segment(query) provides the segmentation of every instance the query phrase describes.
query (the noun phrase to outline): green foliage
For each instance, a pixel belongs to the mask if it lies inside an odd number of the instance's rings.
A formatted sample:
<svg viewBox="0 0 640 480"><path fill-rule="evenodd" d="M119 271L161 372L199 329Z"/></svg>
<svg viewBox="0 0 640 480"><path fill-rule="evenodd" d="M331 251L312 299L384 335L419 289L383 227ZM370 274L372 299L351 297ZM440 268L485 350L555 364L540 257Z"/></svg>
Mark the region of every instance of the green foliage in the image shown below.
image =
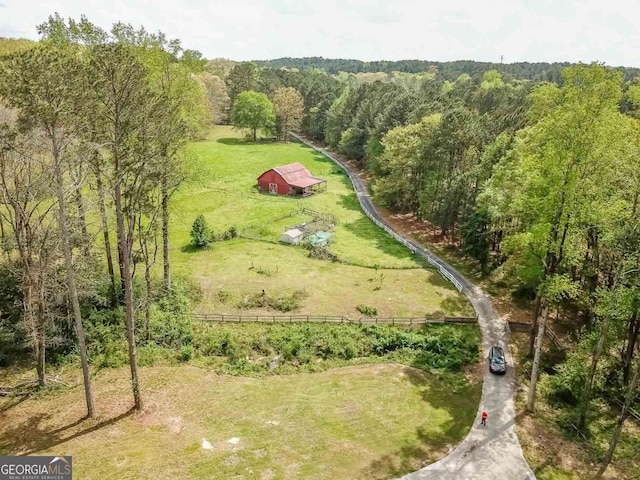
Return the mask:
<svg viewBox="0 0 640 480"><path fill-rule="evenodd" d="M187 362L191 360L193 356L194 352L193 346L191 345L185 345L180 349L180 353L179 357L181 362Z"/></svg>
<svg viewBox="0 0 640 480"><path fill-rule="evenodd" d="M199 215L194 222L192 226L190 234L191 238L191 244L199 248L206 247L212 242L214 238L213 233L207 223L203 215Z"/></svg>
<svg viewBox="0 0 640 480"><path fill-rule="evenodd" d="M302 307L302 302L309 294L303 290L295 290L291 292L280 292L273 295L269 295L264 292L257 292L243 296L238 303L237 301L236 307L240 309L266 308L285 313L297 311Z"/></svg>
<svg viewBox="0 0 640 480"><path fill-rule="evenodd" d="M27 340L25 336L26 333L19 323L22 312L21 304L22 298L22 293L19 288L20 284L20 266L16 264L7 264L3 262L0 265L0 366L7 367L26 353Z"/></svg>
<svg viewBox="0 0 640 480"><path fill-rule="evenodd" d="M0 56L7 55L19 52L32 48L36 45L35 41L24 39L6 38L0 37Z"/></svg>
<svg viewBox="0 0 640 480"><path fill-rule="evenodd" d="M274 127L275 123L275 115L272 103L265 94L254 91L243 91L236 97L231 114L231 120L235 127L241 129L245 128L252 131L253 141L257 140L256 132L260 129L268 131Z"/></svg>
<svg viewBox="0 0 640 480"><path fill-rule="evenodd" d="M463 249L464 253L477 260L480 264L482 272L485 274L489 258L490 248L488 236L491 220L489 215L486 211L478 210L470 215L462 227Z"/></svg>
<svg viewBox="0 0 640 480"><path fill-rule="evenodd" d="M235 104L236 98L241 92L252 91L257 89L257 83L259 75L259 71L254 63L246 62L235 64L225 79L232 105Z"/></svg>
<svg viewBox="0 0 640 480"><path fill-rule="evenodd" d="M292 87L284 87L276 90L273 96L273 103L276 120L276 133L281 140L287 140L289 131L299 131L304 113L304 101L299 91Z"/></svg>
<svg viewBox="0 0 640 480"><path fill-rule="evenodd" d="M178 348L191 343L193 335L193 328L190 316L190 304L188 291L182 284L176 283L171 291L164 294L153 307L151 311L150 332L150 340L157 345L170 348Z"/></svg>
<svg viewBox="0 0 640 480"><path fill-rule="evenodd" d="M379 73L383 72L395 76L397 72L422 75L429 74L435 74L440 81L452 81L464 74L468 79L472 76L479 81L485 72L495 71L496 64L491 62L479 62L471 60L460 60L445 62L437 62L429 60L371 61L364 62L356 59L333 59L321 57L306 57L296 58L286 57L272 60L257 61L256 64L262 67L296 69L310 71L323 71L331 75L343 74L348 77L347 73ZM500 69L504 76L510 79L515 79L539 82L561 82L563 70L572 64L565 62L515 62L500 65ZM640 69L632 67L617 67L610 70L619 70L624 76L628 80L640 77Z"/></svg>
<svg viewBox="0 0 640 480"><path fill-rule="evenodd" d="M378 313L376 308L375 307L371 307L363 304L360 304L356 306L356 310L362 314L366 317L377 317Z"/></svg>
<svg viewBox="0 0 640 480"><path fill-rule="evenodd" d="M237 228L233 225L223 232L219 234L214 236L215 241L224 241L231 240L238 237L238 233Z"/></svg>
<svg viewBox="0 0 640 480"><path fill-rule="evenodd" d="M84 317L85 334L91 362L99 368L109 368L122 366L128 362L128 357L126 347L126 341L124 323L124 314L122 308L106 310L94 310Z"/></svg>
<svg viewBox="0 0 640 480"><path fill-rule="evenodd" d="M412 330L388 326L374 325L365 326L340 324L316 325L311 324L271 325L247 324L243 325L221 324L202 324L198 329L194 342L195 350L205 356L224 356L232 366L229 370L235 374L256 373L274 368L268 359L276 356L280 358L278 369L286 369L289 365L304 369L315 369L319 359L329 363L359 359L383 359L405 363L427 370L434 368L453 372L478 361L479 339L476 329L466 327L432 326Z"/></svg>

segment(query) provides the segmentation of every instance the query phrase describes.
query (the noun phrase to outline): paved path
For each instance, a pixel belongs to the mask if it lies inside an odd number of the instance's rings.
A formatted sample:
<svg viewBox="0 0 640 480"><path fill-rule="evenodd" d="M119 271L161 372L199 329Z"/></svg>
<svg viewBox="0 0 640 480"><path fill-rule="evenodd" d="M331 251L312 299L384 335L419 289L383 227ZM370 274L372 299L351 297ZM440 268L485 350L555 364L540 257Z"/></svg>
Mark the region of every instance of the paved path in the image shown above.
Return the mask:
<svg viewBox="0 0 640 480"><path fill-rule="evenodd" d="M480 288L471 283L449 264L418 244L400 235L380 216L369 195L366 187L358 175L351 173L343 163L326 150L312 144L298 136L294 135L299 140L331 159L348 173L362 207L370 217L417 254L422 256L442 271L468 298L477 312L483 339L483 350L485 359L491 345L501 345L505 350L508 363L507 373L503 376L493 375L486 369L481 400L476 421L465 439L446 457L418 471L404 476L403 480L434 479L468 480L483 479L528 480L536 478L525 460L515 432L515 413L514 398L516 386L515 371L509 351L509 331L506 324L494 310L489 299ZM487 426L480 426L479 421L480 413L484 410L488 413Z"/></svg>

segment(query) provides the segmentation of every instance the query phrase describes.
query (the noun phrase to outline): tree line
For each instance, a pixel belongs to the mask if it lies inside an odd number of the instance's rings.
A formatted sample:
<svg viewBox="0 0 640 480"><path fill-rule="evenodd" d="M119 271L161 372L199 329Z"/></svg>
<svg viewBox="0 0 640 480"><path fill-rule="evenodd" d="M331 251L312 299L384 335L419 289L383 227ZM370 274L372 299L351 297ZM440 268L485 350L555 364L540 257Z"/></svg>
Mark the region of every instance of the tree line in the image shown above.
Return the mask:
<svg viewBox="0 0 640 480"><path fill-rule="evenodd" d="M341 72L352 73L371 73L382 72L390 74L395 72L410 73L417 73L428 72L438 74L442 80L454 80L464 73L475 78L481 78L484 73L491 70L497 70L507 79L559 82L562 80L562 70L572 65L568 62L516 62L512 63L482 62L467 60L440 62L426 60L372 61L368 62L354 59L334 59L319 57L305 57L297 58L285 57L271 60L255 60L255 64L261 67L282 68L303 70L308 69L320 69L331 75L336 75ZM640 68L619 66L614 68L622 73L625 79L629 80L640 76Z"/></svg>
<svg viewBox="0 0 640 480"><path fill-rule="evenodd" d="M4 256L3 270L17 284L14 301L19 299L20 305L5 300L9 310L18 310L18 315L3 315L2 334L18 336L22 331L36 361L38 384L46 385L46 352L58 343L71 338L82 363L88 417L95 415L85 334L85 316L97 307L123 310L135 408L143 408L136 354L136 339L148 326L152 305L159 296L170 296L173 289L169 251L169 199L189 174L188 159L183 147L188 140L202 138L211 121L206 92L178 41L118 22L108 33L85 19L66 21L56 15L37 28L43 39L33 47L0 58L0 223ZM163 257L163 284L159 290L153 285L151 271L160 249ZM94 223L99 224L101 241L93 237Z"/></svg>
<svg viewBox="0 0 640 480"><path fill-rule="evenodd" d="M250 87L270 96L281 85L298 90L303 98L302 132L350 158L370 174L372 192L377 201L395 211L410 213L431 225L432 232L477 261L481 273L507 285L515 296L531 303L532 326L529 338L531 377L527 410L534 411L540 368L552 369L550 397L568 409L567 421L585 434L593 417L593 404L602 401L614 406L623 398L623 407L599 475L610 462L630 407L638 405L640 277L640 244L638 214L640 191L640 77L626 78L621 71L597 64L566 66L552 82L510 79L497 70L486 70L481 76L462 73L451 81L436 73L394 77L394 81L364 81L353 75L331 76L316 68L301 70L259 68L253 63L235 64L226 80L232 103L235 92ZM545 357L543 340L548 318L567 325L576 345L562 362Z"/></svg>
<svg viewBox="0 0 640 480"><path fill-rule="evenodd" d="M640 79L626 81L620 72L595 64L565 67L560 84L550 82L506 81L499 71L489 70L479 80L463 73L452 82L427 75L411 85L385 82L361 83L348 79L330 90L331 78L316 70L293 72L282 70L271 73L281 79L298 80L305 107L302 130L350 158L371 175L371 187L376 200L395 211L408 212L431 225L432 231L476 260L482 273L508 285L515 295L532 303L532 325L530 336L531 380L527 410L534 411L540 367L544 364L543 337L548 318L568 324L576 343L564 362L555 362L550 394L569 410L569 421L586 433L594 403L603 400L614 406L618 399L624 399L620 420L601 471L609 464L630 407L638 404L638 337L640 333L640 246L638 212L640 186ZM301 85L315 85L305 90Z"/></svg>

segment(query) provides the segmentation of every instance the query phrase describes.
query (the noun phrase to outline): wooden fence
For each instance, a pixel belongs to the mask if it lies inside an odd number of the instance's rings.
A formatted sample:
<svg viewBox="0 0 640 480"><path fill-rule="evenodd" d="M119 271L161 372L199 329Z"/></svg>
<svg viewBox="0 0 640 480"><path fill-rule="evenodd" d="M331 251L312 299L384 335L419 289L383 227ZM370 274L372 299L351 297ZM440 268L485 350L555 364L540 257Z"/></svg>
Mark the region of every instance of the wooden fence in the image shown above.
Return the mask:
<svg viewBox="0 0 640 480"><path fill-rule="evenodd" d="M462 293L463 286L460 282L447 268L441 261L427 250L416 244L409 241L397 233L378 218L377 214L372 213L369 206L363 200L362 196L368 196L366 188L359 178L329 152L306 141L302 137L290 131L289 134L304 144L324 155L328 158L333 161L335 165L347 174L356 192L356 195L363 211L372 222L385 231L396 240L407 248L413 253L417 253L428 261L433 267L437 269L442 276L449 281Z"/></svg>
<svg viewBox="0 0 640 480"><path fill-rule="evenodd" d="M308 315L247 315L225 314L195 313L191 314L192 318L203 321L223 323L338 323L361 324L404 325L437 324L477 324L477 317L365 317L353 319L342 316Z"/></svg>
<svg viewBox="0 0 640 480"><path fill-rule="evenodd" d="M532 325L531 323L521 322L515 322L509 321L508 325L511 332L530 332ZM559 336L547 325L545 327L545 335L549 337L556 347L560 349L565 349L566 346Z"/></svg>

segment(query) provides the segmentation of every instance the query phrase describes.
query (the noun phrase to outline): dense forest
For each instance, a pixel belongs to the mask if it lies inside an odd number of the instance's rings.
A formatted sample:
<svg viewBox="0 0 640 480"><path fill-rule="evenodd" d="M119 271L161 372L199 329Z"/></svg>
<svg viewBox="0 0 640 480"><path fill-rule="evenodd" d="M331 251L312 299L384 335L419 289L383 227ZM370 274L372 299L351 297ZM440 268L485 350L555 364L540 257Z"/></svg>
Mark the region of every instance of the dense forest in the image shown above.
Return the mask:
<svg viewBox="0 0 640 480"><path fill-rule="evenodd" d="M285 57L277 59L253 61L259 67L307 69L320 69L329 74L337 75L341 72L352 73L373 73L382 72L390 74L394 72L411 73L436 73L444 80L454 80L461 75L466 74L479 79L486 71L497 70L507 79L559 82L562 80L562 70L572 64L565 62L560 63L532 62L496 63L465 60L442 62L424 60L376 61L367 62L353 59L332 59L320 57L307 57L297 58ZM623 75L625 79L631 79L640 76L640 68L626 67L616 67Z"/></svg>
<svg viewBox="0 0 640 480"><path fill-rule="evenodd" d="M143 340L179 346L189 334L183 287L171 277L168 206L172 195L191 173L184 143L201 138L212 123L233 123L250 131L254 141L261 129L282 140L292 128L348 157L370 175L372 192L379 204L429 222L434 233L476 260L482 273L531 305L529 410L534 410L540 368L552 373L546 394L568 411L568 421L586 432L594 403L624 404L612 442L612 453L630 407L638 404L640 313L640 70L588 65L525 63L502 65L474 62L367 62L313 58L237 63L227 59L204 59L198 51L183 49L178 41L118 23L107 33L84 19L74 23L54 17L39 27L41 42L10 47L0 62L0 223L4 256L0 350L6 363L26 344L36 362L39 383L46 384L45 355L79 354L84 369L89 413L92 409L87 353L106 356L114 326L124 326L136 406L142 406L136 370L136 342ZM549 319L566 324L574 346L561 361L545 362L542 339ZM89 255L97 247L88 232L87 216L99 218L102 255ZM162 282L158 283L150 275L159 251L162 256ZM384 72L383 82L361 74ZM115 233L116 256L112 258L111 236ZM86 347L84 328L92 341Z"/></svg>

